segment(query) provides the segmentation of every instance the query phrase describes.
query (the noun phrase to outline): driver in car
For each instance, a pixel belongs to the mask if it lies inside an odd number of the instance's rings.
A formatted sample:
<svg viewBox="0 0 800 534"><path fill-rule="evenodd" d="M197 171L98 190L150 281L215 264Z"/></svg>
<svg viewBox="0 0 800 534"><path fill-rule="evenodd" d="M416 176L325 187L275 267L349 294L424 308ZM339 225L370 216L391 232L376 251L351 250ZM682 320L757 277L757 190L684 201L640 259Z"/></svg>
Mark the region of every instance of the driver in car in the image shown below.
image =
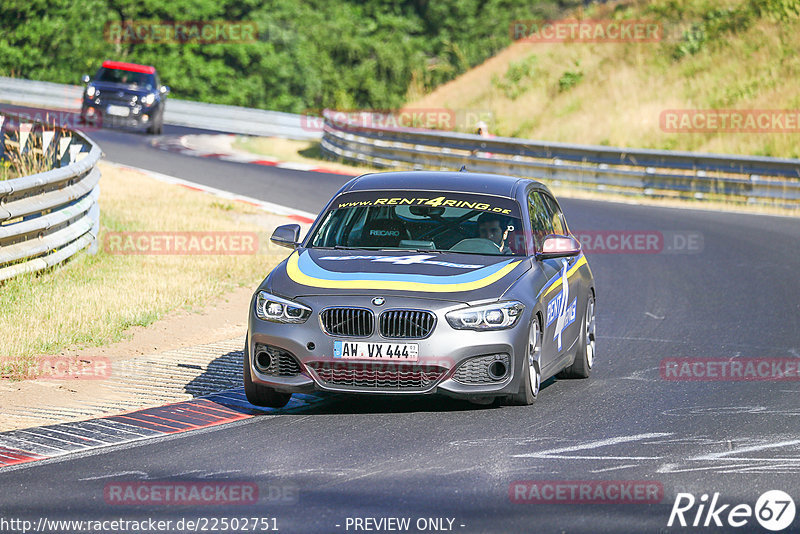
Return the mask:
<svg viewBox="0 0 800 534"><path fill-rule="evenodd" d="M479 238L488 239L495 243L503 254L512 254L511 250L506 244L506 240L510 229L506 226L504 217L493 213L483 213L477 218Z"/></svg>

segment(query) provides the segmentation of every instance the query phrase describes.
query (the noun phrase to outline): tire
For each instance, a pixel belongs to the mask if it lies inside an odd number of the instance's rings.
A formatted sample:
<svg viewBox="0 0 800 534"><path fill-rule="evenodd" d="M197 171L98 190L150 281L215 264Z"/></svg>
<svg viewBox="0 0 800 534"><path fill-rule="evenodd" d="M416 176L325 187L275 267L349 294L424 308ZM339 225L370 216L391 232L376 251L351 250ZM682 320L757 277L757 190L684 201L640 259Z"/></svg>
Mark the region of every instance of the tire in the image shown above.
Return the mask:
<svg viewBox="0 0 800 534"><path fill-rule="evenodd" d="M508 405L523 406L532 405L538 395L541 384L541 375L537 358L538 353L541 347L541 339L539 323L537 318L534 318L530 329L528 346L522 368L523 375L520 385L519 391L508 399Z"/></svg>
<svg viewBox="0 0 800 534"><path fill-rule="evenodd" d="M161 135L163 132L163 111L156 120L155 118L152 123L148 126L146 130L148 134L153 135Z"/></svg>
<svg viewBox="0 0 800 534"><path fill-rule="evenodd" d="M586 307L586 311L583 318L581 336L575 360L571 365L563 370L558 374L558 378L573 379L581 379L588 378L594 361L595 353L595 339L596 335L594 305L594 297L590 292Z"/></svg>
<svg viewBox="0 0 800 534"><path fill-rule="evenodd" d="M279 408L285 407L288 403L292 395L289 393L282 393L270 388L253 383L250 372L249 357L249 351L247 345L245 345L243 360L243 376L244 388L247 399L253 405L262 407Z"/></svg>

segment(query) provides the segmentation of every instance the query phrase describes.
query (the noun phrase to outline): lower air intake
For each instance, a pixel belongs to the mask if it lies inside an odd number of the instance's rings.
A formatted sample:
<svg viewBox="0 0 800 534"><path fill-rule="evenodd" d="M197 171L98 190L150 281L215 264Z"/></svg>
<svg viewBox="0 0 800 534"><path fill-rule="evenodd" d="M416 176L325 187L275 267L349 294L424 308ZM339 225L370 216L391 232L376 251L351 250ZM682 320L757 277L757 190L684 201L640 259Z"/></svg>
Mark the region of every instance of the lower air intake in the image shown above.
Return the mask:
<svg viewBox="0 0 800 534"><path fill-rule="evenodd" d="M430 388L446 373L447 369L437 366L400 365L394 364L309 362L307 366L314 370L323 384L340 387L347 387L357 389L402 390L424 390Z"/></svg>

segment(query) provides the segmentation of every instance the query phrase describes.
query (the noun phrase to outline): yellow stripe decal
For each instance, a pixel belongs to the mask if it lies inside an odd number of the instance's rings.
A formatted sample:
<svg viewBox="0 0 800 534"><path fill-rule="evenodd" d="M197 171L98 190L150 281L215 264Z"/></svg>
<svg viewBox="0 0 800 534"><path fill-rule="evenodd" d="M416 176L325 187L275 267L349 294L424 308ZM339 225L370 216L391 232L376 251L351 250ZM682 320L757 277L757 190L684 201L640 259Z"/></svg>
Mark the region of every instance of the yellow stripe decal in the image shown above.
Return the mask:
<svg viewBox="0 0 800 534"><path fill-rule="evenodd" d="M468 291L483 288L499 280L509 273L521 262L519 261L512 262L494 273L484 278L470 282L443 284L380 280L330 280L313 277L306 274L301 271L298 264L299 255L295 251L287 261L286 269L288 276L295 282L307 286L334 289L365 289L431 292L449 292Z"/></svg>
<svg viewBox="0 0 800 534"><path fill-rule="evenodd" d="M567 271L567 278L571 277L581 266L587 264L585 256L581 255L580 259ZM548 287L543 293L543 296L547 296L550 292L560 287L562 277L559 275Z"/></svg>

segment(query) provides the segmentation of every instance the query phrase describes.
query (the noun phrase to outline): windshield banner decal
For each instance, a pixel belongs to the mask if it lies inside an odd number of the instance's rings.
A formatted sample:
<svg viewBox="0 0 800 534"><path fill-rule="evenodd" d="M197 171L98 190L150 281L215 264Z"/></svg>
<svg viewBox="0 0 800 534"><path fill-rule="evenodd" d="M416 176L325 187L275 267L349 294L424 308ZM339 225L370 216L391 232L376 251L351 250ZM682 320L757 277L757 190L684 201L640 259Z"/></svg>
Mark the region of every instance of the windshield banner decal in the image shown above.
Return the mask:
<svg viewBox="0 0 800 534"><path fill-rule="evenodd" d="M332 205L333 209L360 207L417 206L434 208L438 207L447 208L458 208L489 212L498 214L518 217L518 209L516 203L511 199L486 195L479 195L460 193L406 192L368 191L370 192L347 193L336 199Z"/></svg>

